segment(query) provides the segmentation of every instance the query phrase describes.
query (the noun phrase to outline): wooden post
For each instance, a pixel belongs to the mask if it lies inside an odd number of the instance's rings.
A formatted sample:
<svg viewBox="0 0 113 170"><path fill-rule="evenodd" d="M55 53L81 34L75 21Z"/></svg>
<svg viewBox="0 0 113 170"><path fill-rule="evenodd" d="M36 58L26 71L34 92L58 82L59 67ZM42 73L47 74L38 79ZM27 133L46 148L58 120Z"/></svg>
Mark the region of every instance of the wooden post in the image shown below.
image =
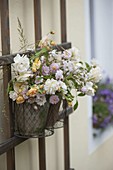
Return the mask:
<svg viewBox="0 0 113 170"><path fill-rule="evenodd" d="M69 118L67 115L64 120L64 168L65 170L69 170L70 168L70 155L69 140ZM66 42L67 40L67 33L66 18L66 0L60 0L60 5L61 21L61 40L62 42ZM67 105L66 101L65 103L64 101L64 109L66 109Z"/></svg>
<svg viewBox="0 0 113 170"><path fill-rule="evenodd" d="M4 121L4 125L7 129L6 138L10 138L13 134L13 128L11 119L12 115L11 104L8 97L7 92L7 87L8 83L11 78L11 69L10 65L8 65L3 67L3 76L4 92L4 112L5 116ZM0 0L1 10L1 34L2 50L2 55L9 54L10 52L10 37L9 20L9 5L8 0ZM7 152L7 170L15 170L15 156L14 149L15 148L11 149Z"/></svg>
<svg viewBox="0 0 113 170"><path fill-rule="evenodd" d="M60 9L61 23L61 39L62 43L65 42L67 42L67 32L66 19L66 0L60 0Z"/></svg>
<svg viewBox="0 0 113 170"><path fill-rule="evenodd" d="M39 41L41 38L42 33L41 30L41 1L39 0L34 0L34 16L35 30L35 42L36 44L38 40Z"/></svg>
<svg viewBox="0 0 113 170"><path fill-rule="evenodd" d="M35 23L34 21L35 25L35 43L41 39L41 33L42 35L41 30L41 1L39 0L34 0L34 19ZM39 138L38 142L39 146L39 169L42 170L46 170L46 149L45 142L45 138L43 137L44 138Z"/></svg>

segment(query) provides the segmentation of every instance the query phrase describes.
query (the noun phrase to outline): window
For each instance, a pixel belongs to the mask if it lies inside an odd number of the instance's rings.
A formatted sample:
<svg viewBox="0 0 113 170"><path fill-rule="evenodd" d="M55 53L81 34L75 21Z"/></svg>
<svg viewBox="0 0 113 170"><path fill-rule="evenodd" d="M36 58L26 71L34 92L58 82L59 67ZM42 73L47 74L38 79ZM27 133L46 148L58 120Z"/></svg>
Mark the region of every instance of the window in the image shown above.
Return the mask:
<svg viewBox="0 0 113 170"><path fill-rule="evenodd" d="M87 0L85 1L86 21L86 47L87 55L89 60L92 58L96 58L98 62L103 69L103 77L109 76L110 77L113 79L113 54L113 1L111 0ZM91 109L92 102L90 98L89 100L89 152L91 152L93 151L111 136L112 136L113 132L113 127L109 127L104 133L101 133L97 136L100 136L95 138L93 137L92 118L92 107Z"/></svg>

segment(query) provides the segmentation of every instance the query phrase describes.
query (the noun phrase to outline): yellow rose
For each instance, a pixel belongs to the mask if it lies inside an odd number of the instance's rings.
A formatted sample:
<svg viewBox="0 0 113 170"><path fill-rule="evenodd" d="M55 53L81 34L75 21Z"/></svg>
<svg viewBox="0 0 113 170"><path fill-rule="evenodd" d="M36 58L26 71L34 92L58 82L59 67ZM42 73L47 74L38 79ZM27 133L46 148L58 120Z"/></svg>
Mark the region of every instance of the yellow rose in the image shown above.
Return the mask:
<svg viewBox="0 0 113 170"><path fill-rule="evenodd" d="M27 96L33 97L36 96L36 95L38 91L39 90L35 87L32 87L29 91L28 89Z"/></svg>
<svg viewBox="0 0 113 170"><path fill-rule="evenodd" d="M44 86L45 85L40 85L40 89L42 89Z"/></svg>
<svg viewBox="0 0 113 170"><path fill-rule="evenodd" d="M39 69L41 65L41 60L40 62L39 58L36 58L32 65L32 71L35 72Z"/></svg>
<svg viewBox="0 0 113 170"><path fill-rule="evenodd" d="M34 64L33 62L32 68L32 72L36 72L37 70L35 65Z"/></svg>
<svg viewBox="0 0 113 170"><path fill-rule="evenodd" d="M24 97L20 95L20 96L17 97L16 102L18 104L20 104L24 102L25 101Z"/></svg>

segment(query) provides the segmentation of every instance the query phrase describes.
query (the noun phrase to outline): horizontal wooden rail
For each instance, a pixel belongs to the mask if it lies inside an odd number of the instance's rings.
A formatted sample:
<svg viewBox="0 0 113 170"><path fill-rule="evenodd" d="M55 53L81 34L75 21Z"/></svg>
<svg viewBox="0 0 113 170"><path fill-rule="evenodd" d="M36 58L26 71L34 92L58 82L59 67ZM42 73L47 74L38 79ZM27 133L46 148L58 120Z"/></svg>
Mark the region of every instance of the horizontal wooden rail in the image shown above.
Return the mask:
<svg viewBox="0 0 113 170"><path fill-rule="evenodd" d="M23 138L19 138L15 136L14 137L7 139L4 143L0 144L0 155L8 151L19 144L25 141L26 140L28 140Z"/></svg>
<svg viewBox="0 0 113 170"><path fill-rule="evenodd" d="M0 66L8 65L9 64L13 63L13 58L18 54L17 53L13 54L0 56ZM68 43L63 43L58 45L53 48L54 49L58 48L56 49L60 50L58 49L62 50L62 46L64 49L68 49L71 48L71 43L70 42ZM18 53L21 54L29 54L34 52L31 51L29 51L25 53Z"/></svg>

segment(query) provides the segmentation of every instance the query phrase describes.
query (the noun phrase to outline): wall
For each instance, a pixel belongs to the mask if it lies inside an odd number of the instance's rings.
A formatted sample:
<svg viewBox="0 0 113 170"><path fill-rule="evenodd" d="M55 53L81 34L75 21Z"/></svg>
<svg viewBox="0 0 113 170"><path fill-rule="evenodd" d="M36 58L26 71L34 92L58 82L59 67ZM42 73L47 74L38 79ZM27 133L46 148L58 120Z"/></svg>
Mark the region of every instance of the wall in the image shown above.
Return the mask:
<svg viewBox="0 0 113 170"><path fill-rule="evenodd" d="M113 149L112 145L113 141L113 137L110 138L97 149L94 153L89 154L89 150L88 146L89 140L88 135L89 137L88 124L88 97L84 97L83 99L78 99L80 100L78 109L75 113L70 116L70 149L71 163L71 167L77 170L112 170L113 163L112 159L113 155ZM85 17L85 0L67 0L67 21L68 41L71 41L73 45L79 47L81 51L82 58L87 60L86 53L87 55L86 46L86 34L87 30L85 30L85 26L86 22ZM10 0L10 9L11 23L10 21L11 29L11 49L13 53L19 50L19 46L18 35L16 28L17 28L17 16L19 17L22 23L26 33L29 42L34 42L34 36L33 31L34 27L32 17L33 19L33 5L32 0ZM38 139L31 139L16 147L16 164L17 170L34 170L38 169ZM62 129L56 131L54 135L46 139L47 141L46 145L47 149L47 170L63 170L63 133ZM43 35L51 29L55 29L57 34L55 38L56 38L57 42L60 42L60 33L59 10L58 6L59 4L59 0L42 0L42 15L43 19L42 23L43 29ZM2 161L5 159L4 156L0 156L0 169L5 170L5 163Z"/></svg>

